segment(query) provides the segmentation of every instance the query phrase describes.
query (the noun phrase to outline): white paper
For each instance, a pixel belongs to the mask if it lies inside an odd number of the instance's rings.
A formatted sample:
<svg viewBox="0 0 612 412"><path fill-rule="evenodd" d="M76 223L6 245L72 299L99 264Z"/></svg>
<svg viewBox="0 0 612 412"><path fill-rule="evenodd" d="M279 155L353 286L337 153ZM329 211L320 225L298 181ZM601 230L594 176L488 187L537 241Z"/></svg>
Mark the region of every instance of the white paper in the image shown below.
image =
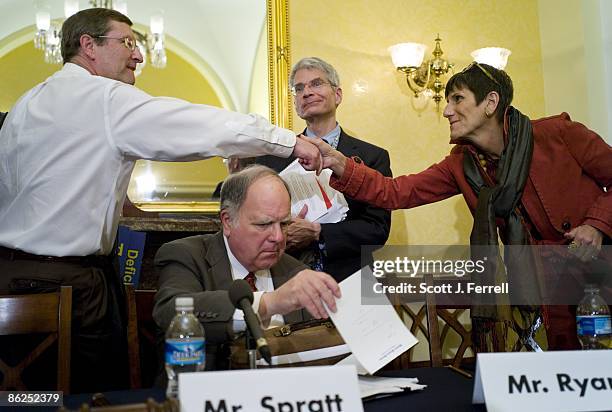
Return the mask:
<svg viewBox="0 0 612 412"><path fill-rule="evenodd" d="M360 396L355 368L350 366L314 366L298 368L282 368L184 373L179 374L179 393L181 412L222 411L295 411L340 411L363 412L363 406Z"/></svg>
<svg viewBox="0 0 612 412"><path fill-rule="evenodd" d="M345 344L335 346L318 349L310 350L275 356L272 356L271 361L271 365L279 365L299 363L329 358L350 353L350 348ZM257 365L266 366L269 364L263 359L257 359Z"/></svg>
<svg viewBox="0 0 612 412"><path fill-rule="evenodd" d="M315 221L322 224L327 223L336 223L342 221L346 218L349 208L346 199L342 193L332 188L329 183L332 172L330 169L324 169L318 177L318 180L331 202L331 208L328 209L326 213Z"/></svg>
<svg viewBox="0 0 612 412"><path fill-rule="evenodd" d="M279 174L287 184L291 194L292 202L291 211L294 216L298 215L305 204L309 207L305 219L312 222L327 213L327 207L325 203L321 189L314 171L310 172L305 170L296 160L279 173Z"/></svg>
<svg viewBox="0 0 612 412"><path fill-rule="evenodd" d="M386 296L380 294L375 304L362 305L361 298L362 276L365 285L370 285L376 282L370 271L364 271L360 270L340 283L342 297L336 301L337 309L335 313L327 311L345 342L359 362L371 375L418 342L398 316Z"/></svg>
<svg viewBox="0 0 612 412"><path fill-rule="evenodd" d="M400 378L386 377L364 376L359 376L358 379L359 387L362 399L375 395L384 394L390 394L400 392L421 390L427 387L427 385L418 384L418 378Z"/></svg>
<svg viewBox="0 0 612 412"><path fill-rule="evenodd" d="M300 165L296 159L279 174L288 185L291 193L292 201L292 215L297 216L305 204L309 207L305 219L311 222L323 223L336 223L342 221L346 218L349 209L347 201L342 193L332 188L329 183L332 172L328 169L323 170L317 178L315 172L307 171ZM323 193L325 193L330 204L329 208L325 201Z"/></svg>
<svg viewBox="0 0 612 412"><path fill-rule="evenodd" d="M356 367L357 373L359 375L369 375L368 371L365 369L353 354L352 354L336 363L335 365L341 366L346 365L352 365Z"/></svg>
<svg viewBox="0 0 612 412"><path fill-rule="evenodd" d="M504 353L482 353L477 355L477 365L473 396L473 403L486 403L487 410L493 412L518 411L581 411L610 410L612 403L612 351L607 350L526 352Z"/></svg>

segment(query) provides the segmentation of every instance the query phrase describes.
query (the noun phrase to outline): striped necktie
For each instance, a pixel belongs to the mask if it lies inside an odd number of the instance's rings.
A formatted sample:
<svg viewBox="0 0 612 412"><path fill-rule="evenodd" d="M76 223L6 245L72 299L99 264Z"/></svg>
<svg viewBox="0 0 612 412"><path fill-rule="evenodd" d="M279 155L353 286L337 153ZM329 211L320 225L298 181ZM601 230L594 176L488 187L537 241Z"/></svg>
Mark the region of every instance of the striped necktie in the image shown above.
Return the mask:
<svg viewBox="0 0 612 412"><path fill-rule="evenodd" d="M255 275L251 272L249 272L246 277L245 275L244 281L245 279L249 285L250 286L252 291L255 292L257 291L256 283L256 279Z"/></svg>

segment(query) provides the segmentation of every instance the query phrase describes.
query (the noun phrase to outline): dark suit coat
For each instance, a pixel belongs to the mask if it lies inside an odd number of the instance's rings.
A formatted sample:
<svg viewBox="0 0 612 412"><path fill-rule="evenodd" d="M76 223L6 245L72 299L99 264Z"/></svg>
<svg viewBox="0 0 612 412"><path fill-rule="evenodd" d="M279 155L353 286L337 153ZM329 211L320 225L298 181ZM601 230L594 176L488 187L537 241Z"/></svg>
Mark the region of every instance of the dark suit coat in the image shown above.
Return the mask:
<svg viewBox="0 0 612 412"><path fill-rule="evenodd" d="M341 222L321 225L321 234L324 241L327 255L324 271L332 275L337 281L341 281L362 267L361 250L361 245L384 245L388 238L391 224L391 212L380 208L370 206L346 196L347 203L350 209L345 220ZM386 150L348 135L341 128L341 132L337 149L347 157L357 156L368 166L387 176L392 176L389 155ZM271 156L258 157L257 162L270 167L279 172L296 159L294 157L282 158ZM364 264L369 263L371 255L364 257Z"/></svg>
<svg viewBox="0 0 612 412"><path fill-rule="evenodd" d="M155 297L153 317L160 329L165 332L176 313L174 299L181 296L192 296L194 300L194 312L204 327L206 336L206 370L226 368L227 342L234 336L231 330L233 314L235 309L229 299L227 291L233 281L228 255L225 248L222 231L212 235L199 235L176 240L162 245L155 257L155 265L159 275L159 289ZM306 266L300 262L285 254L270 270L275 288L279 287ZM285 323L299 322L307 319L308 315L302 311L294 311L284 317Z"/></svg>
<svg viewBox="0 0 612 412"><path fill-rule="evenodd" d="M0 129L1 129L5 119L7 117L8 113L0 112Z"/></svg>

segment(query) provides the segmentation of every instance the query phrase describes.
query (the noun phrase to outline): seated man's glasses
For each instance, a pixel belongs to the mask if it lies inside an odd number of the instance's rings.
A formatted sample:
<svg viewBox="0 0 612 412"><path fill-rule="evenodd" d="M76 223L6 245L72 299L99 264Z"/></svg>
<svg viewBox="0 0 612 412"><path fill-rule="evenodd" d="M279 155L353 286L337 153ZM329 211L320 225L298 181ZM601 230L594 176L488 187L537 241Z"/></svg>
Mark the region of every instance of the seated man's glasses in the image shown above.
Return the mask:
<svg viewBox="0 0 612 412"><path fill-rule="evenodd" d="M492 75L492 74L481 65L478 62L474 61L464 69L460 73L464 73L468 71L473 67L475 66L479 68L489 79L499 86L501 86L501 85Z"/></svg>
<svg viewBox="0 0 612 412"><path fill-rule="evenodd" d="M125 47L129 50L133 52L136 48L137 46L136 42L133 38L129 37L115 37L107 36L101 35L103 36L93 36L91 37L97 38L101 38L117 40L122 41Z"/></svg>
<svg viewBox="0 0 612 412"><path fill-rule="evenodd" d="M311 91L318 91L326 85L334 86L330 81L324 80L320 78L316 78L307 83L300 83L296 84L291 88L291 92L293 96L302 95L304 92L307 85Z"/></svg>

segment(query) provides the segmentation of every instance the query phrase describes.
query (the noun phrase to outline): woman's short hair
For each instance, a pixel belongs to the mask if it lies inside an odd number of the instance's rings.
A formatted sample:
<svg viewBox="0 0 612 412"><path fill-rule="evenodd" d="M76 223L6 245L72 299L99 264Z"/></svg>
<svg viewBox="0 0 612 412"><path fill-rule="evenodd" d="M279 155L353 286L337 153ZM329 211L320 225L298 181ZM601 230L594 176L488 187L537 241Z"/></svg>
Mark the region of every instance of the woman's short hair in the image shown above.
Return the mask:
<svg viewBox="0 0 612 412"><path fill-rule="evenodd" d="M506 109L512 102L513 98L513 84L511 79L507 73L492 66L482 63L473 62L462 71L453 75L446 84L445 93L445 98L455 89L468 89L475 95L476 103L480 104L490 91L494 91L498 93L500 97L498 105L495 112L497 118L501 123Z"/></svg>

